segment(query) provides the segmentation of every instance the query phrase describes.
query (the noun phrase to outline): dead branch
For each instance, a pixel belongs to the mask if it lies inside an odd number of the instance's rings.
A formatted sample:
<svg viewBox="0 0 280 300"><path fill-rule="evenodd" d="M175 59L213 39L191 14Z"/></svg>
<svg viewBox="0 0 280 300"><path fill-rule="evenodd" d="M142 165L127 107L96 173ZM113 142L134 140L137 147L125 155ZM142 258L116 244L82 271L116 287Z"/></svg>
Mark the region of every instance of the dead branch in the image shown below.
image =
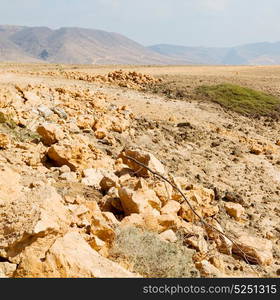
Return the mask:
<svg viewBox="0 0 280 300"><path fill-rule="evenodd" d="M185 195L177 185L173 183L167 178L159 173L154 171L150 168L132 157L125 155L124 156L125 158L132 161L142 167L146 169L154 175L159 178L171 185L183 198L186 202L195 216L197 216L200 222L207 228L211 229L211 230L216 232L221 236L225 237L226 238L233 243L236 247L243 255L245 262L249 265L250 265L249 260L253 261L253 258L245 253L239 246L236 241L232 238L219 230L212 225L207 223L196 211L191 204ZM252 269L257 275L258 273L253 268Z"/></svg>

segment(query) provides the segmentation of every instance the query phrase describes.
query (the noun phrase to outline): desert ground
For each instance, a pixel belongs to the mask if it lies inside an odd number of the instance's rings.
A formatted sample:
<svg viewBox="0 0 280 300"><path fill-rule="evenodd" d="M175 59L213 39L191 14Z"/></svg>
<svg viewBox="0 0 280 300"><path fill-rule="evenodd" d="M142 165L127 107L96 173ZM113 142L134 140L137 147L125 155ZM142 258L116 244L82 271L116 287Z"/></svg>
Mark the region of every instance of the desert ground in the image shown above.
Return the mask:
<svg viewBox="0 0 280 300"><path fill-rule="evenodd" d="M279 208L280 190L280 127L278 113L252 116L240 113L198 96L195 92L196 87L229 83L253 89L280 98L280 66L103 66L0 63L0 277L280 277L280 212ZM132 157L170 181L186 196L185 200L176 188L127 157Z"/></svg>

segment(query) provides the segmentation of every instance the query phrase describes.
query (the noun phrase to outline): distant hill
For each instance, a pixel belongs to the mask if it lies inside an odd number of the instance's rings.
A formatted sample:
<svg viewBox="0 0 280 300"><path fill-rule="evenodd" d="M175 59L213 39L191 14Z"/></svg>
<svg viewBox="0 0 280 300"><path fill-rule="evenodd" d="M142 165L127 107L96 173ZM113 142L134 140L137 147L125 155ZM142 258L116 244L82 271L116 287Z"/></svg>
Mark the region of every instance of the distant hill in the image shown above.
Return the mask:
<svg viewBox="0 0 280 300"><path fill-rule="evenodd" d="M273 65L280 64L280 42L274 43L258 43L229 48L189 47L163 44L146 47L120 34L108 32L100 30L77 28L62 28L55 30L45 27L32 27L5 25L0 26L0 61L31 62L43 62L73 64L173 64L183 65L185 64L250 65Z"/></svg>
<svg viewBox="0 0 280 300"><path fill-rule="evenodd" d="M158 53L162 55L167 56L174 59L182 62L182 64L220 64L222 59L226 54L228 50L227 48L215 48L193 47L179 46L173 45L164 44L160 45L156 45L147 48Z"/></svg>
<svg viewBox="0 0 280 300"><path fill-rule="evenodd" d="M170 58L180 61L184 64L201 64L246 65L280 65L280 42L272 43L265 42L261 43L250 44L229 48L217 48L195 47L191 47L172 45L165 44L150 46L149 49Z"/></svg>
<svg viewBox="0 0 280 300"><path fill-rule="evenodd" d="M177 63L173 59L159 54L117 33L112 33L100 30L76 28L61 28L57 30L53 30L46 27L1 26L0 27L0 61L16 61L29 62L36 61L56 63L83 64L170 64Z"/></svg>

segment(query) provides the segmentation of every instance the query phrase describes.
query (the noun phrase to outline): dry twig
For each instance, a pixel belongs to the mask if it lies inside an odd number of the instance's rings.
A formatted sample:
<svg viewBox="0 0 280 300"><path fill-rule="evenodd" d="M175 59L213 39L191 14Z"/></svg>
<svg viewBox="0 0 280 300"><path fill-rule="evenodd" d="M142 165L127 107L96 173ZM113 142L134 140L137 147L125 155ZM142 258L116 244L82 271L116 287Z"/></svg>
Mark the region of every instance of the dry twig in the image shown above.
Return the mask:
<svg viewBox="0 0 280 300"><path fill-rule="evenodd" d="M167 178L159 173L154 171L150 168L132 157L125 155L124 156L125 158L132 161L142 167L146 169L154 175L159 178L171 185L176 191L180 193L180 194L186 202L195 216L197 216L200 222L207 228L211 229L211 230L216 232L221 236L225 237L226 238L231 242L233 243L243 256L247 264L250 265L249 261L256 261L251 256L246 254L239 246L234 240L234 239L229 236L216 228L212 225L207 223L196 211L191 204L185 195L177 185L172 182ZM252 269L257 275L258 273L253 268Z"/></svg>

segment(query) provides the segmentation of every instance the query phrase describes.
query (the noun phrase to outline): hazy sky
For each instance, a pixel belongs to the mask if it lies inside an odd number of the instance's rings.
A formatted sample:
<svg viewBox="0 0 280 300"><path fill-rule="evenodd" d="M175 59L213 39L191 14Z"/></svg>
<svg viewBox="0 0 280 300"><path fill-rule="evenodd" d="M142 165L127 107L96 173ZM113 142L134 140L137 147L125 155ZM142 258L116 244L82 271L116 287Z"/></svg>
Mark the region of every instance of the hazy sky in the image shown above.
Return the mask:
<svg viewBox="0 0 280 300"><path fill-rule="evenodd" d="M266 41L280 41L280 0L0 0L0 23L33 26L47 26L52 28L67 27L71 26L101 29L121 33L145 45L149 45L161 43L168 43L180 45L199 46L231 46L246 43Z"/></svg>

